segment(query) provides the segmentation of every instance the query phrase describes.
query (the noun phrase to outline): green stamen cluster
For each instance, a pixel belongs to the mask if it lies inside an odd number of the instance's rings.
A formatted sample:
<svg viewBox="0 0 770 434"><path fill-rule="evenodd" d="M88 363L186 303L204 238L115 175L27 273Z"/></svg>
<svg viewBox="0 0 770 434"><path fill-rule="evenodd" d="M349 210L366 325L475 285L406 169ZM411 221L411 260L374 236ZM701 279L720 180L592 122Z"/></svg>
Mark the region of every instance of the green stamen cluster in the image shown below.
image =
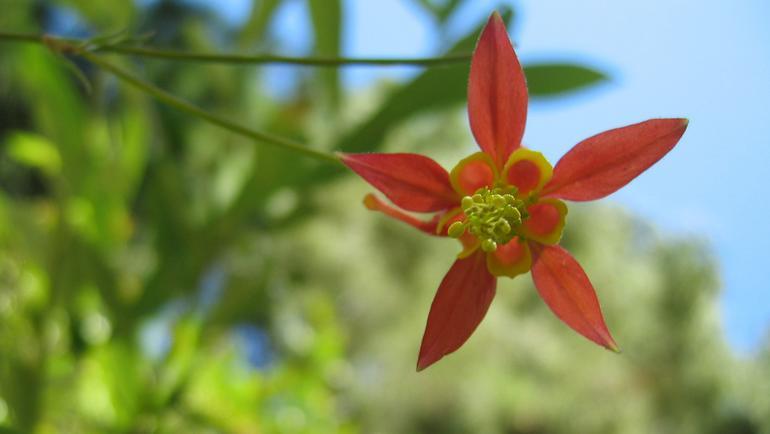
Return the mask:
<svg viewBox="0 0 770 434"><path fill-rule="evenodd" d="M466 216L465 220L456 222L449 226L448 233L451 237L458 238L464 234L466 230L478 238L481 242L481 247L484 251L489 252L496 250L497 246L507 244L517 233L516 229L522 224L522 219L526 219L527 215L524 201L516 197L516 189L512 187L507 189L501 188L490 189L486 187L480 189L472 196L463 197L461 207Z"/></svg>

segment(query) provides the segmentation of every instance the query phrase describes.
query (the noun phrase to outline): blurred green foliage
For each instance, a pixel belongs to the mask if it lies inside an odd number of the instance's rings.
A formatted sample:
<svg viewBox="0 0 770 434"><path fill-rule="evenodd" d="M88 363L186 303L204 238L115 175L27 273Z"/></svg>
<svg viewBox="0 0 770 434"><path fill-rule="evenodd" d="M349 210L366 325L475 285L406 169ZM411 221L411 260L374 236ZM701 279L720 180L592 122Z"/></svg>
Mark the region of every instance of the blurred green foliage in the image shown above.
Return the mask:
<svg viewBox="0 0 770 434"><path fill-rule="evenodd" d="M359 206L368 186L343 172L251 141L166 108L78 59L71 59L93 86L90 94L58 57L39 46L1 44L0 49L0 433L221 432L248 433L650 433L770 433L770 345L755 358L735 357L724 342L716 309L719 281L714 261L701 241L664 237L640 221L612 208L575 207L564 241L586 267L600 294L608 321L625 352L619 356L601 350L572 333L547 312L526 277L501 282L498 299L478 332L461 351L421 374L414 373L416 353L433 291L453 259L451 241L424 237ZM389 150L427 152L447 165L468 152L472 142L463 114L467 65L426 69L404 83L382 83L360 94L346 93L336 70L310 70L289 76L290 90L278 96L261 68L115 58L165 89L244 124L323 147L349 151ZM184 50L281 50L281 29L270 28L281 0L255 1L249 18L237 29L224 23L209 10L185 2L159 1L140 8L131 2L5 0L0 20L1 29L93 36L125 29L131 36L154 30L153 44ZM603 75L584 66L552 62L526 68L533 97L555 97L605 79ZM345 2L307 0L307 25L314 30L314 54L339 55ZM464 1L414 1L435 17L436 31L444 35L447 21ZM478 28L446 43L446 52L471 51Z"/></svg>
<svg viewBox="0 0 770 434"><path fill-rule="evenodd" d="M583 66L571 64L547 63L545 64L536 64L526 66L525 73L528 79L527 84L530 92L543 97L552 95L556 96L574 89L592 85L605 80L608 78L605 74Z"/></svg>

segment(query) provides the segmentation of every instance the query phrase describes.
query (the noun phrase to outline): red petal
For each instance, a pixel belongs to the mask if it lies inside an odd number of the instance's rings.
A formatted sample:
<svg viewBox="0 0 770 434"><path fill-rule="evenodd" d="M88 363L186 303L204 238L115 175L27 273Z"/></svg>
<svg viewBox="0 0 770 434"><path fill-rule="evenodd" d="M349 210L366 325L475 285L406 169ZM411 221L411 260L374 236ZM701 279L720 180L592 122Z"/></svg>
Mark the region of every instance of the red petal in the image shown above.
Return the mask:
<svg viewBox="0 0 770 434"><path fill-rule="evenodd" d="M557 245L547 246L531 243L534 263L531 270L534 283L541 297L556 315L560 319L570 327L590 340L611 350L618 351L618 347L611 336L604 321L595 291L590 281L577 261L563 248Z"/></svg>
<svg viewBox="0 0 770 434"><path fill-rule="evenodd" d="M382 201L373 194L367 194L364 199L364 205L370 210L381 212L393 218L401 221L431 235L439 235L437 230L442 215L437 215L428 221L421 220L396 208L390 206ZM444 237L447 231L444 230Z"/></svg>
<svg viewBox="0 0 770 434"><path fill-rule="evenodd" d="M479 250L465 258L456 260L440 284L430 310L417 364L418 371L426 368L446 355L455 351L469 338L485 315L495 294L496 280L487 269L485 252Z"/></svg>
<svg viewBox="0 0 770 434"><path fill-rule="evenodd" d="M468 106L470 125L475 138L481 149L492 157L498 169L502 168L511 153L520 146L526 121L528 95L524 74L507 34L503 21L499 14L495 13L490 18L481 35L473 55L470 71L468 95Z"/></svg>
<svg viewBox="0 0 770 434"><path fill-rule="evenodd" d="M341 161L390 199L396 205L406 210L418 212L431 212L450 208L459 204L459 198L451 185L447 171L432 159L418 154L399 153L387 154L380 153L362 154L340 154Z"/></svg>
<svg viewBox="0 0 770 434"><path fill-rule="evenodd" d="M551 181L544 188L542 195L576 201L585 201L598 199L606 196L621 188L658 161L675 146L683 134L688 124L687 119L653 119L644 122L604 132L580 142L561 158L555 167Z"/></svg>

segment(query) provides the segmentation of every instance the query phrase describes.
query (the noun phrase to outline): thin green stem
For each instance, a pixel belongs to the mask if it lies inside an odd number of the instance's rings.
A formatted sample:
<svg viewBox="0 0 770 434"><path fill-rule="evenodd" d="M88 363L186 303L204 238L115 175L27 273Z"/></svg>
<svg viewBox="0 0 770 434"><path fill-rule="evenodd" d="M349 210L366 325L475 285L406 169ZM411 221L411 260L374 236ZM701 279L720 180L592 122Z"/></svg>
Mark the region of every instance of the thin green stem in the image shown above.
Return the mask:
<svg viewBox="0 0 770 434"><path fill-rule="evenodd" d="M442 57L414 58L356 58L334 57L296 57L267 54L255 55L233 54L198 53L119 45L101 47L100 50L133 55L179 61L243 64L287 64L320 67L365 66L436 66L461 63L466 63L470 61L470 55L466 54L450 55Z"/></svg>
<svg viewBox="0 0 770 434"><path fill-rule="evenodd" d="M10 32L0 31L0 39L2 40L24 42L28 42L41 43L43 38L38 34L24 33Z"/></svg>
<svg viewBox="0 0 770 434"><path fill-rule="evenodd" d="M161 49L120 44L106 44L93 47L94 51L108 52L176 61L241 64L286 64L319 67L370 66L409 66L424 67L448 65L469 62L471 57L468 53L454 54L438 57L414 58L358 58L336 57L297 57L268 54L226 54L189 52ZM63 38L47 35L7 32L0 32L0 40L7 40L25 42L44 43L46 39L59 41L74 45L90 43L88 39Z"/></svg>
<svg viewBox="0 0 770 434"><path fill-rule="evenodd" d="M302 144L285 138L250 129L202 109L151 84L133 75L127 71L115 65L88 51L76 49L75 53L101 68L111 73L120 79L152 96L158 100L172 107L236 133L267 144L289 150L317 159L329 162L341 163L334 154L309 148Z"/></svg>

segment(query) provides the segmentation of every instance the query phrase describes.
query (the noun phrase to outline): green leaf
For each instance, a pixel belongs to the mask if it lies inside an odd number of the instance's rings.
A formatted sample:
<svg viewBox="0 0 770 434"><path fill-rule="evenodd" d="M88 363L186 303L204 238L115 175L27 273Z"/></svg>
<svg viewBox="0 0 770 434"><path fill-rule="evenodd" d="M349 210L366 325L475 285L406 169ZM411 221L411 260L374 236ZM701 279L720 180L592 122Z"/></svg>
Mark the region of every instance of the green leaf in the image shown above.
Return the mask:
<svg viewBox="0 0 770 434"><path fill-rule="evenodd" d="M6 144L9 157L21 164L38 169L47 175L52 176L57 175L61 168L61 157L56 146L44 137L36 134L22 132L18 132L11 135L7 140Z"/></svg>
<svg viewBox="0 0 770 434"><path fill-rule="evenodd" d="M336 57L340 55L342 19L342 8L339 0L308 0L308 5L315 34L315 51L318 55L326 57ZM317 70L326 95L334 108L338 105L340 92L338 68L322 68Z"/></svg>
<svg viewBox="0 0 770 434"><path fill-rule="evenodd" d="M249 17L241 30L238 40L238 45L240 49L254 48L251 46L257 41L264 39L264 34L272 17L282 3L282 0L263 0L254 3Z"/></svg>
<svg viewBox="0 0 770 434"><path fill-rule="evenodd" d="M545 63L524 66L530 96L535 98L542 97L551 97L581 90L608 80L608 76L603 73L587 67L579 65L566 63Z"/></svg>
<svg viewBox="0 0 770 434"><path fill-rule="evenodd" d="M162 364L162 373L158 380L157 391L160 401L166 405L173 404L173 400L186 386L193 369L196 355L201 343L202 326L201 321L193 316L188 316L180 319L173 327L173 340L172 345Z"/></svg>
<svg viewBox="0 0 770 434"><path fill-rule="evenodd" d="M432 13L439 22L444 23L463 2L463 0L446 0L442 1L430 0L417 0L416 3L428 11Z"/></svg>
<svg viewBox="0 0 770 434"><path fill-rule="evenodd" d="M19 94L31 101L45 101L45 103L34 105L32 111L35 127L47 137L55 138L60 151L65 172L71 167L74 178L80 178L83 174L88 158L88 151L84 149L87 109L77 89L57 57L41 47L28 46L20 49L13 65L14 74L17 78Z"/></svg>
<svg viewBox="0 0 770 434"><path fill-rule="evenodd" d="M97 347L88 353L81 362L77 384L72 393L72 399L76 400L80 411L83 416L99 424L127 429L138 415L143 404L148 368L146 360L142 358L136 346L120 340L114 340L103 346Z"/></svg>

